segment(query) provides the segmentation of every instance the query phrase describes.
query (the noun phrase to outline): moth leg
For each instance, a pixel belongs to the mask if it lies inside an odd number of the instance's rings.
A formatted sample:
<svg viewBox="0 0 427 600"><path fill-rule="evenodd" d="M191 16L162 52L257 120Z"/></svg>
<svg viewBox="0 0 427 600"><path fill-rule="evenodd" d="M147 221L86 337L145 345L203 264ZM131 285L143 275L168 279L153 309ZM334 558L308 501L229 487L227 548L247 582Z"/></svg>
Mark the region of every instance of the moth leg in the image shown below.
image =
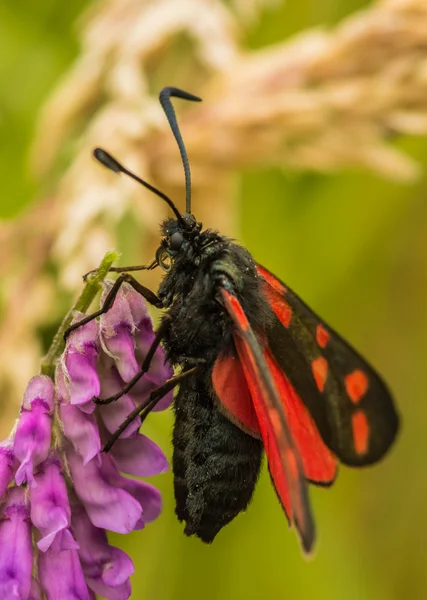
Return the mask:
<svg viewBox="0 0 427 600"><path fill-rule="evenodd" d="M141 425L151 411L163 397L186 378L195 373L200 368L197 366L184 371L168 380L161 386L152 392L146 402L141 405L136 407L114 433L103 449L104 452L109 452L116 441L134 419L139 415L141 415Z"/></svg>
<svg viewBox="0 0 427 600"><path fill-rule="evenodd" d="M109 404L117 400L124 395L129 392L140 379L149 369L152 359L161 341L170 325L170 318L168 315L164 315L160 326L155 335L155 337L145 357L140 370L119 392L112 396L104 399L98 397L94 397L95 404L104 405Z"/></svg>
<svg viewBox="0 0 427 600"><path fill-rule="evenodd" d="M123 273L125 272L145 270L151 270L155 269L158 265L157 259L153 259L148 265L140 265L124 267L110 267L109 272ZM83 281L85 282L89 276L97 273L98 269L93 269L85 274L83 277Z"/></svg>
<svg viewBox="0 0 427 600"><path fill-rule="evenodd" d="M197 358L189 357L185 355L182 356L184 364L193 366L200 365L204 365L208 362L206 358Z"/></svg>
<svg viewBox="0 0 427 600"><path fill-rule="evenodd" d="M158 308L163 308L163 303L153 292L141 284L131 275L127 273L124 273L117 278L107 296L102 307L97 311L87 316L78 322L71 325L64 333L64 339L66 340L70 333L74 330L86 324L101 315L107 312L112 306L116 296L120 288L124 282L128 283L148 302Z"/></svg>

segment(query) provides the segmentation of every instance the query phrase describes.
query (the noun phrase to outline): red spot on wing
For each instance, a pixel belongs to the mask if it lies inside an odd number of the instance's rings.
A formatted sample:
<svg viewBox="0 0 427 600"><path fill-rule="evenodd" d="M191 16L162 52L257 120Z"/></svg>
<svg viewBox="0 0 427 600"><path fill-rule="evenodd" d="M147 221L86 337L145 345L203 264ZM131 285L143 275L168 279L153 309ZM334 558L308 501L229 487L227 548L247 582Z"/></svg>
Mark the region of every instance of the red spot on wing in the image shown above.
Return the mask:
<svg viewBox="0 0 427 600"><path fill-rule="evenodd" d="M319 324L316 329L316 339L317 343L321 348L325 348L330 338L330 335L328 331L320 324Z"/></svg>
<svg viewBox="0 0 427 600"><path fill-rule="evenodd" d="M355 449L357 454L361 455L365 454L368 450L369 440L369 424L367 418L365 414L362 410L357 410L352 416L352 422L353 436Z"/></svg>
<svg viewBox="0 0 427 600"><path fill-rule="evenodd" d="M366 393L369 386L368 378L364 372L360 370L356 370L351 373L345 377L345 387L348 395L353 403L357 404L362 398Z"/></svg>
<svg viewBox="0 0 427 600"><path fill-rule="evenodd" d="M270 306L284 327L288 328L290 324L292 317L292 309L283 297L270 287L268 284L264 283L263 288L263 292Z"/></svg>
<svg viewBox="0 0 427 600"><path fill-rule="evenodd" d="M321 393L323 392L325 385L327 377L328 369L328 365L327 360L323 357L318 357L312 361L312 371L317 387Z"/></svg>
<svg viewBox="0 0 427 600"><path fill-rule="evenodd" d="M277 292L282 295L287 292L287 288L272 274L268 271L259 265L257 265L257 272L269 285L272 288Z"/></svg>
<svg viewBox="0 0 427 600"><path fill-rule="evenodd" d="M270 273L263 268L257 265L257 271L264 281L262 283L262 290L269 304L284 327L288 328L292 318L292 309L284 297L287 291L286 287Z"/></svg>
<svg viewBox="0 0 427 600"><path fill-rule="evenodd" d="M216 360L212 374L212 381L214 389L221 403L229 414L237 421L237 425L243 425L242 429L247 430L247 432L259 436L259 426L252 399L240 361L238 357L230 356L225 357L221 357Z"/></svg>

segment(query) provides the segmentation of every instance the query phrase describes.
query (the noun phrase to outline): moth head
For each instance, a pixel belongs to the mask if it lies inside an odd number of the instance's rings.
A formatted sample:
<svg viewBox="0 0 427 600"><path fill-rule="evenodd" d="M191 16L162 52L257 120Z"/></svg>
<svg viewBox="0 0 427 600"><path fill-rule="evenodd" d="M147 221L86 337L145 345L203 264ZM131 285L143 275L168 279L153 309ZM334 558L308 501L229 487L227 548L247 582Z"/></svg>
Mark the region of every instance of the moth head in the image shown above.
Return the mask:
<svg viewBox="0 0 427 600"><path fill-rule="evenodd" d="M184 227L181 220L171 218L164 221L161 227L162 238L160 246L156 253L156 259L160 267L164 270L169 270L171 262L181 253L185 252L199 234L201 230L201 223L198 223L192 214L187 213L182 216L182 219L185 223Z"/></svg>

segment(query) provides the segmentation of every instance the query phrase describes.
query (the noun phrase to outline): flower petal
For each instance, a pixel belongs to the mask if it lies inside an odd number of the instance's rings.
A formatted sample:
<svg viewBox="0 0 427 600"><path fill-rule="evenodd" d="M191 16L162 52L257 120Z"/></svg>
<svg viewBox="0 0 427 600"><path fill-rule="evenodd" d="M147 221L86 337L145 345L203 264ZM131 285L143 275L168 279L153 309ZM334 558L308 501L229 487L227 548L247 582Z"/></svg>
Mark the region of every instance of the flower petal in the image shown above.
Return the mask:
<svg viewBox="0 0 427 600"><path fill-rule="evenodd" d="M60 404L68 404L70 401L70 395L69 384L67 379L68 375L66 371L65 364L61 361L56 365L55 376L55 387L57 395L58 400Z"/></svg>
<svg viewBox="0 0 427 600"><path fill-rule="evenodd" d="M131 312L134 324L138 327L142 321L147 320L151 325L151 331L152 329L152 321L147 309L147 305L145 299L129 284L125 283L123 286L123 292Z"/></svg>
<svg viewBox="0 0 427 600"><path fill-rule="evenodd" d="M33 578L31 582L31 587L30 594L28 598L28 600L43 600L42 592L39 584L37 580Z"/></svg>
<svg viewBox="0 0 427 600"><path fill-rule="evenodd" d="M32 412L23 412L19 420L14 442L14 453L21 464L16 473L15 480L18 486L27 481L31 486L33 482L33 471L35 467L47 458L49 450L51 437L51 420L50 416L45 414L43 406L34 408Z"/></svg>
<svg viewBox="0 0 427 600"><path fill-rule="evenodd" d="M21 413L15 435L13 449L15 455L21 464L16 474L15 481L19 485L26 481L31 485L33 481L33 469L48 457L51 437L51 414L54 398L54 389L52 381L47 376L37 376L30 381L25 392Z"/></svg>
<svg viewBox="0 0 427 600"><path fill-rule="evenodd" d="M0 499L5 494L6 490L13 479L17 462L14 455L13 450L13 441L9 440L0 445Z"/></svg>
<svg viewBox="0 0 427 600"><path fill-rule="evenodd" d="M137 433L134 437L124 440L119 438L114 444L111 453L119 470L128 474L145 477L159 474L168 471L168 462L163 452L157 444L144 435Z"/></svg>
<svg viewBox="0 0 427 600"><path fill-rule="evenodd" d="M22 405L22 409L31 410L34 402L38 404L42 402L46 404L46 413L53 409L54 401L54 388L52 380L47 376L43 375L39 375L32 378L28 384L24 393Z"/></svg>
<svg viewBox="0 0 427 600"><path fill-rule="evenodd" d="M135 408L135 404L129 395L125 394L116 401L100 407L99 413L104 423L106 428L110 433L114 433L127 417ZM102 385L101 392L101 397L106 398L115 394L123 389L124 383L112 362L108 362L104 361L100 373ZM137 417L127 428L120 437L123 438L129 438L137 432L141 423L140 417Z"/></svg>
<svg viewBox="0 0 427 600"><path fill-rule="evenodd" d="M63 357L63 365L65 369L68 382L70 401L73 404L79 405L84 412L92 413L96 407L92 400L93 396L99 396L100 386L99 378L97 372L97 359L99 347L99 324L94 320L71 332L67 342L66 348ZM84 315L77 312L73 322L80 320Z"/></svg>
<svg viewBox="0 0 427 600"><path fill-rule="evenodd" d="M116 587L122 585L128 581L130 575L134 574L134 567L132 561L125 552L108 544L107 536L105 530L97 528L93 525L82 505L73 507L72 518L73 530L80 545L79 555L85 576L93 580L97 580L108 586Z"/></svg>
<svg viewBox="0 0 427 600"><path fill-rule="evenodd" d="M115 335L108 338L104 335L103 337L104 345L108 352L114 359L118 371L122 379L126 382L130 381L140 369L135 357L134 340L129 327L125 324L118 324L115 329Z"/></svg>
<svg viewBox="0 0 427 600"><path fill-rule="evenodd" d="M26 503L24 489L15 487L8 490L0 521L0 599L15 599L28 598L31 587L32 557L31 527L28 507Z"/></svg>
<svg viewBox="0 0 427 600"><path fill-rule="evenodd" d="M142 362L151 346L155 336L152 326L151 319L145 317L144 320L138 323L138 328L135 333L136 353L138 362ZM157 386L161 385L167 379L173 375L173 370L167 362L165 365L165 353L161 346L159 346L156 351L151 363L150 368L147 374L148 378Z"/></svg>
<svg viewBox="0 0 427 600"><path fill-rule="evenodd" d="M108 586L102 582L102 580L97 579L86 576L86 580L89 587L99 596L108 600L127 600L131 595L131 584L129 580L122 584L114 587Z"/></svg>
<svg viewBox="0 0 427 600"><path fill-rule="evenodd" d="M31 488L31 520L43 536L36 545L44 552L56 541L57 552L78 547L69 530L71 513L65 481L62 475L60 461L55 459L49 459L41 465L40 470L35 476L37 485Z"/></svg>
<svg viewBox="0 0 427 600"><path fill-rule="evenodd" d="M152 320L147 311L146 303L140 294L130 286L126 285L125 290L126 298L131 310L136 328L134 333L135 351L137 363L141 365L148 351L151 346L155 336L153 329ZM173 376L173 368L167 363L165 363L165 354L163 349L160 345L154 354L149 370L132 390L131 394L137 404L141 404L148 396L148 393L160 386L168 379ZM163 410L169 407L173 399L173 392L169 392L156 406L152 411L158 411Z"/></svg>
<svg viewBox="0 0 427 600"><path fill-rule="evenodd" d="M162 498L161 494L157 488L146 482L123 477L122 482L123 489L133 496L140 504L143 510L142 516L135 527L135 529L142 529L146 523L147 524L158 518L162 510Z"/></svg>
<svg viewBox="0 0 427 600"><path fill-rule="evenodd" d="M84 353L88 345L92 345L95 349L99 349L99 322L93 319L84 325L73 330L67 339L67 347L72 347L79 352ZM78 322L83 318L87 316L83 313L76 311L72 323Z"/></svg>
<svg viewBox="0 0 427 600"><path fill-rule="evenodd" d="M77 551L75 550L67 550L58 552L52 547L48 550L39 554L39 577L42 588L48 600L91 600L91 596L88 589L82 569Z"/></svg>
<svg viewBox="0 0 427 600"><path fill-rule="evenodd" d="M71 404L78 405L84 412L91 413L95 410L96 406L92 399L94 396L98 396L100 391L100 383L96 367L97 365L97 351L93 346L88 345L83 353L72 348L69 348L65 357L65 363L69 378L70 400Z"/></svg>
<svg viewBox="0 0 427 600"><path fill-rule="evenodd" d="M60 412L64 433L72 443L76 452L83 458L83 465L85 465L99 453L101 449L101 443L98 426L94 415L83 413L80 408L71 404L60 404Z"/></svg>
<svg viewBox="0 0 427 600"><path fill-rule="evenodd" d="M116 470L110 457L103 455L100 466L94 458L84 466L78 454L70 447L67 452L68 463L77 494L84 506L92 522L96 527L108 529L120 533L128 533L134 529L141 516L142 510L140 503L125 490L110 483L110 476L111 469Z"/></svg>
<svg viewBox="0 0 427 600"><path fill-rule="evenodd" d="M107 353L114 358L115 363L122 379L127 383L139 370L139 366L136 360L135 355L133 334L135 327L133 316L128 303L122 286L117 295L111 309L100 317L101 342ZM101 302L105 299L112 286L112 282L106 282L104 291Z"/></svg>
<svg viewBox="0 0 427 600"><path fill-rule="evenodd" d="M162 500L161 493L153 486L143 481L135 480L122 476L114 466L112 458L107 455L105 457L105 472L109 480L112 484L125 490L134 498L138 501L142 508L142 513L141 517L135 525L135 529L142 529L146 524L151 522L157 518L160 514L162 509Z"/></svg>

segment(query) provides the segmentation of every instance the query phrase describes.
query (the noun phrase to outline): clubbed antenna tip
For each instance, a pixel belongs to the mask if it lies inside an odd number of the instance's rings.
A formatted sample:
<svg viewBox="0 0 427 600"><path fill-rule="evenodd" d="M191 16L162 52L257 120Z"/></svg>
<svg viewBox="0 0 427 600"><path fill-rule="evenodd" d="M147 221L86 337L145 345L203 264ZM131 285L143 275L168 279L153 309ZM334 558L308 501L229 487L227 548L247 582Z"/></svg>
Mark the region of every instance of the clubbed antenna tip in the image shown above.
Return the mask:
<svg viewBox="0 0 427 600"><path fill-rule="evenodd" d="M126 171L122 165L107 152L98 147L93 150L93 155L102 165L116 173L124 172Z"/></svg>
<svg viewBox="0 0 427 600"><path fill-rule="evenodd" d="M167 203L183 226L186 227L186 224L182 216L170 198L168 197L162 192L123 166L113 156L103 149L98 147L93 150L93 157L99 161L102 165L116 173L123 173L136 181L160 197Z"/></svg>

